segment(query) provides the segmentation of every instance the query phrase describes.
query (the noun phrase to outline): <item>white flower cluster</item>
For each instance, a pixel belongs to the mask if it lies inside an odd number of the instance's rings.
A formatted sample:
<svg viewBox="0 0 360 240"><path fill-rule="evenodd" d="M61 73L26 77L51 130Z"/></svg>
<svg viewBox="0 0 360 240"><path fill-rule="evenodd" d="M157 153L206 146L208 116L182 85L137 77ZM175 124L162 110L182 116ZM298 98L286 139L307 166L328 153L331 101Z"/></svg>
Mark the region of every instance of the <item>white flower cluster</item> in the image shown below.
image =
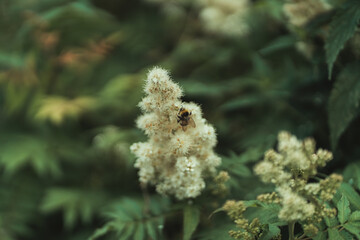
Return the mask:
<svg viewBox="0 0 360 240"><path fill-rule="evenodd" d="M315 222L319 221L325 216L329 216L333 213L332 209L328 209L323 205L323 201L331 200L343 178L339 175L333 174L318 183L307 183L310 178L314 177L317 173L317 167L322 167L333 158L332 153L323 149L315 150L315 141L310 138L300 141L294 136L287 132L280 132L278 136L278 152L272 149L266 152L264 160L255 166L254 170L256 174L260 176L263 182L268 183L272 183L276 185L277 197L273 197L273 202L281 203L282 207L279 213L279 218L288 222L300 220L314 221ZM266 196L262 196L261 199L271 199Z"/></svg>
<svg viewBox="0 0 360 240"><path fill-rule="evenodd" d="M293 191L288 187L279 187L277 190L282 200L282 206L283 206L279 213L279 218L288 221L288 222L300 220L304 220L307 218L311 217L315 212L315 208L314 204L311 204L307 203L306 199L301 196Z"/></svg>
<svg viewBox="0 0 360 240"><path fill-rule="evenodd" d="M200 17L205 29L210 32L219 34L227 36L242 36L247 35L250 29L249 25L247 21L248 14L250 7L250 0L198 0L199 4L202 8L200 12Z"/></svg>
<svg viewBox="0 0 360 240"><path fill-rule="evenodd" d="M144 114L137 119L137 127L143 130L148 137L148 141L133 144L130 149L137 157L135 167L139 169L139 177L141 183L155 185L158 192L162 194L168 194L175 195L177 199L192 198L197 197L205 187L204 178L206 174L211 174L215 173L215 167L221 163L221 159L214 153L213 148L216 144L216 138L215 129L202 118L202 113L200 107L193 103L186 103L181 101L182 91L180 87L170 79L168 72L155 66L148 74L144 90L147 96L143 98L139 105ZM179 124L178 117L180 108L186 109L195 123L197 127L188 125L184 127Z"/></svg>
<svg viewBox="0 0 360 240"><path fill-rule="evenodd" d="M290 24L294 25L296 27L302 27L310 20L319 14L327 11L331 9L331 5L330 5L323 0L291 0L289 1L283 5L283 11L285 15L289 20Z"/></svg>

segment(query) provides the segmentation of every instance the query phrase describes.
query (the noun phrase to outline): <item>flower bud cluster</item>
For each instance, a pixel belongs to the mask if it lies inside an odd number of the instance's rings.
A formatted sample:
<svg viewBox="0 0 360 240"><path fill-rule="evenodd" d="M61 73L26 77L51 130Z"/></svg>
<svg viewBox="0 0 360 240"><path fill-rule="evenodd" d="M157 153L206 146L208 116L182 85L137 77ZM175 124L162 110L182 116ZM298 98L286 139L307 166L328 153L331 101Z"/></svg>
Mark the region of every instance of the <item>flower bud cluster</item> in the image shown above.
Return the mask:
<svg viewBox="0 0 360 240"><path fill-rule="evenodd" d="M318 15L331 9L331 5L330 5L323 0L291 0L283 4L283 11L285 15L288 19L291 25L295 26L296 27L302 27L312 19Z"/></svg>
<svg viewBox="0 0 360 240"><path fill-rule="evenodd" d="M137 127L143 130L148 137L148 141L133 144L130 149L137 157L135 167L139 169L139 178L141 183L155 185L158 193L165 194L175 195L176 198L180 199L197 197L205 187L204 177L216 173L215 167L221 163L221 159L214 153L213 149L217 142L216 138L215 129L202 117L202 113L200 107L193 103L185 103L179 99L183 95L181 87L170 79L168 72L161 68L155 67L148 74L145 84L144 90L146 95L139 104L139 106L144 114L137 119ZM190 116L195 125L181 126L178 115L181 108L185 109L191 114Z"/></svg>
<svg viewBox="0 0 360 240"><path fill-rule="evenodd" d="M249 224L249 222L243 215L246 209L244 202L240 201L229 200L223 205L222 209L227 212L228 216L233 220L236 225L240 230L230 230L229 233L230 236L235 239L240 239L251 240L256 238L260 234L261 230L261 226L260 222L258 218L254 218Z"/></svg>
<svg viewBox="0 0 360 240"><path fill-rule="evenodd" d="M307 236L312 237L316 236L319 230L318 229L314 224L304 224L304 227L303 225L304 232Z"/></svg>
<svg viewBox="0 0 360 240"><path fill-rule="evenodd" d="M224 171L220 171L218 175L215 177L214 178L214 182L215 184L213 188L212 193L215 195L221 196L225 196L228 192L228 189L225 184L230 178L228 172Z"/></svg>
<svg viewBox="0 0 360 240"><path fill-rule="evenodd" d="M332 153L323 149L316 150L315 141L310 138L301 141L287 132L280 132L278 136L278 152L272 149L266 152L264 160L255 166L254 170L257 175L259 175L263 182L276 184L276 193L260 195L257 200L269 203L280 203L282 207L279 213L278 217L282 220L289 222L296 221L304 221L309 224L319 222L325 217L330 217L334 215L334 209L328 209L324 202L332 199L342 180L341 175L333 174L317 183L308 183L308 180L316 175L318 167L324 167L328 161L332 160Z"/></svg>

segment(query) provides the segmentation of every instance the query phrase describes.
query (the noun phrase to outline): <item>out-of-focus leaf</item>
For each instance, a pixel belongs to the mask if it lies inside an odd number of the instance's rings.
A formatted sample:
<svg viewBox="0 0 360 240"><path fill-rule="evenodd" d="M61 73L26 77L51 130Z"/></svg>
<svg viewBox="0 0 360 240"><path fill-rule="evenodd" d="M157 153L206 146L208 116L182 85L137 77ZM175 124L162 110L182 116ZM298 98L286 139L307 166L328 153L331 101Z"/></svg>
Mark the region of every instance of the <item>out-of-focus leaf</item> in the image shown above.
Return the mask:
<svg viewBox="0 0 360 240"><path fill-rule="evenodd" d="M118 239L147 239L149 236L153 239L157 239L161 236L160 229L162 228L164 220L164 215L168 209L168 201L164 198L152 198L148 205L144 205L144 203L138 199L123 198L122 200L114 202L108 210L107 209L105 215L108 219L108 221L103 228L101 228L92 235L89 239L93 240L108 233L115 233Z"/></svg>
<svg viewBox="0 0 360 240"><path fill-rule="evenodd" d="M360 81L357 80L360 78L360 64L355 64L347 65L341 73L334 86L329 99L328 111L329 117L329 123L331 134L331 143L334 150L337 145L338 139L346 129L352 120L356 117L360 102Z"/></svg>
<svg viewBox="0 0 360 240"><path fill-rule="evenodd" d="M264 96L258 95L248 95L246 96L242 96L231 100L222 105L221 108L227 111L229 111L243 108L256 106L256 105L265 103L269 99L264 98Z"/></svg>
<svg viewBox="0 0 360 240"><path fill-rule="evenodd" d="M353 181L356 188L360 190L360 164L356 163L352 163L348 164L344 171L343 176L346 181Z"/></svg>
<svg viewBox="0 0 360 240"><path fill-rule="evenodd" d="M56 158L51 151L49 145L46 140L34 135L18 134L2 134L0 137L0 164L4 169L4 173L9 176L13 174L26 166L30 165L40 176L44 176L48 174L55 176L59 176L61 173L60 167Z"/></svg>
<svg viewBox="0 0 360 240"><path fill-rule="evenodd" d="M66 118L77 118L94 107L95 101L93 98L85 97L78 97L74 99L67 99L63 97L48 97L43 99L42 103L38 111L35 116L36 119L43 120L48 120L56 125L60 125L64 122Z"/></svg>
<svg viewBox="0 0 360 240"><path fill-rule="evenodd" d="M121 75L114 78L109 81L103 88L100 92L99 97L99 103L100 107L115 116L121 116L121 118L125 118L130 114L135 112L137 103L141 100L142 90L142 82L143 84L142 76L134 74L135 75Z"/></svg>
<svg viewBox="0 0 360 240"><path fill-rule="evenodd" d="M0 239L13 240L18 239L20 236L24 237L34 235L34 230L30 227L33 223L34 219L38 218L38 205L41 198L43 185L36 181L30 177L23 174L22 176L18 176L10 180L0 180Z"/></svg>
<svg viewBox="0 0 360 240"><path fill-rule="evenodd" d="M282 36L276 39L271 42L265 47L258 51L262 54L265 55L269 54L291 47L295 44L297 40L296 39L293 35L285 35L287 36Z"/></svg>
<svg viewBox="0 0 360 240"><path fill-rule="evenodd" d="M360 2L357 0L348 0L350 1L345 1L343 5L338 11L331 23L330 26L329 36L327 37L325 46L327 63L328 64L329 78L331 78L333 66L339 53L342 49L347 41L347 40L351 38L355 32L360 18Z"/></svg>
<svg viewBox="0 0 360 240"><path fill-rule="evenodd" d="M193 80L195 81L185 81L180 84L184 87L184 88L186 95L194 96L209 97L219 97L221 96L231 89L231 86L230 86L226 84L220 86L216 84L206 83L201 82L197 81Z"/></svg>
<svg viewBox="0 0 360 240"><path fill-rule="evenodd" d="M198 233L194 235L196 239L203 240L220 240L218 239L225 240L233 240L233 238L229 236L228 232L236 227L234 224L228 224L222 223L220 224L216 224L215 227L208 229L203 230Z"/></svg>
<svg viewBox="0 0 360 240"><path fill-rule="evenodd" d="M222 167L227 171L241 177L247 177L251 176L251 172L249 168L245 165L246 162L240 160L242 160L241 156L237 156L235 153L231 153L229 157L222 156Z"/></svg>
<svg viewBox="0 0 360 240"><path fill-rule="evenodd" d="M18 55L10 54L3 52L0 51L0 66L3 66L16 68L23 67L25 62L24 58Z"/></svg>
<svg viewBox="0 0 360 240"><path fill-rule="evenodd" d="M195 206L193 206L187 205L184 209L183 229L183 240L190 240L192 235L196 229L199 223L200 217L200 210Z"/></svg>
<svg viewBox="0 0 360 240"><path fill-rule="evenodd" d="M85 223L89 223L94 216L94 215L98 213L106 197L100 193L102 192L89 192L81 190L73 189L69 189L55 188L47 191L47 192L41 206L41 210L45 213L49 213L60 210L64 212L64 224L67 229L73 228L77 220L80 219Z"/></svg>

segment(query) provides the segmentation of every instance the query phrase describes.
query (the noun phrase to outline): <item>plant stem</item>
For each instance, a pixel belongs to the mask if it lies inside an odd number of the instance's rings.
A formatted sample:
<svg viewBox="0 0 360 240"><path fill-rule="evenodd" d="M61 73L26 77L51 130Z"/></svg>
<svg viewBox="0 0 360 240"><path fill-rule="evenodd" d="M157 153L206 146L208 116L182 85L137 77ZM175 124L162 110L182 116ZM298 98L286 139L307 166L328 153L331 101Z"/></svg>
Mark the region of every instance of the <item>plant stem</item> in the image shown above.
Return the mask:
<svg viewBox="0 0 360 240"><path fill-rule="evenodd" d="M294 233L294 231L295 221L291 221L293 222L289 222L288 226L289 232L289 240L295 240Z"/></svg>

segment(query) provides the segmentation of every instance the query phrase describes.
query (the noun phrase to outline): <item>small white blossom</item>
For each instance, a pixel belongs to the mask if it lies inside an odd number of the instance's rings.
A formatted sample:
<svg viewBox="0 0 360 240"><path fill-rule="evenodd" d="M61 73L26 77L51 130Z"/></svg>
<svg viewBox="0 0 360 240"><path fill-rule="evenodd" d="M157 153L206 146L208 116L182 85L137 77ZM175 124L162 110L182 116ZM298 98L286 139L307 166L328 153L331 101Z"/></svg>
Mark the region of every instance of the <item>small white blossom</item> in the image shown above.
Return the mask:
<svg viewBox="0 0 360 240"><path fill-rule="evenodd" d="M197 197L205 187L205 183L204 178L207 174L215 172L215 167L221 163L221 159L214 153L213 148L216 144L216 137L215 130L202 116L201 108L194 103L186 103L181 101L180 98L183 94L181 88L171 80L168 72L161 68L155 67L149 73L145 82L144 90L146 95L138 105L144 113L136 121L137 127L143 130L148 137L148 142L134 143L130 148L137 158L134 166L139 169L139 181L145 184L149 183L156 186L156 191L162 194L175 195L176 198L180 199ZM191 116L197 127L189 126L183 129L178 121L177 116L181 107L186 109L191 112Z"/></svg>

